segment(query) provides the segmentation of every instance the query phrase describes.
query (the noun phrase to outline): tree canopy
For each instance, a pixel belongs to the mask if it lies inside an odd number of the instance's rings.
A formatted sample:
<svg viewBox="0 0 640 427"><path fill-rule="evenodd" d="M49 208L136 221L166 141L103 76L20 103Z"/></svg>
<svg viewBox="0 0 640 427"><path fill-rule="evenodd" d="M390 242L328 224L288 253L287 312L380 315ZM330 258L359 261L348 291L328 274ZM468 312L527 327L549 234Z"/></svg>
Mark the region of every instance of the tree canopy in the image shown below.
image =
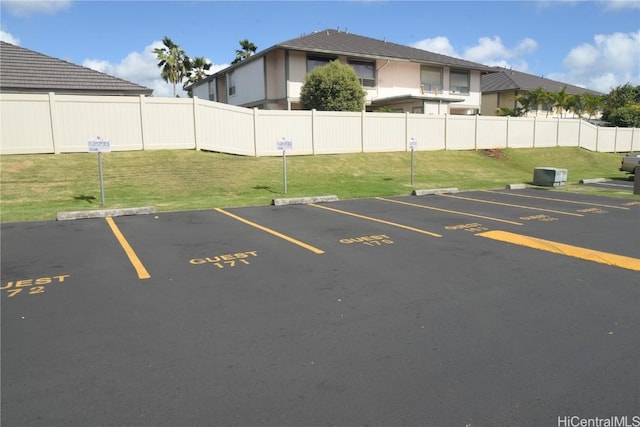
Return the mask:
<svg viewBox="0 0 640 427"><path fill-rule="evenodd" d="M247 39L239 40L239 42L241 49L236 50L236 56L232 63L235 64L244 60L248 58L256 52L257 48L255 44L251 42Z"/></svg>
<svg viewBox="0 0 640 427"><path fill-rule="evenodd" d="M155 53L159 62L157 64L161 69L161 76L163 80L173 85L173 90L174 98L176 95L176 85L184 80L187 76L190 68L190 59L182 49L169 38L166 35L163 39L163 48L154 48L154 53Z"/></svg>
<svg viewBox="0 0 640 427"><path fill-rule="evenodd" d="M603 120L609 122L612 126L625 127L640 127L640 85L635 86L629 83L615 88L605 97L604 101Z"/></svg>
<svg viewBox="0 0 640 427"><path fill-rule="evenodd" d="M366 92L361 86L360 81L355 71L350 65L341 63L336 60L330 62L326 65L317 67L307 74L305 82L301 89L300 98L303 109L315 109L321 111L363 111Z"/></svg>

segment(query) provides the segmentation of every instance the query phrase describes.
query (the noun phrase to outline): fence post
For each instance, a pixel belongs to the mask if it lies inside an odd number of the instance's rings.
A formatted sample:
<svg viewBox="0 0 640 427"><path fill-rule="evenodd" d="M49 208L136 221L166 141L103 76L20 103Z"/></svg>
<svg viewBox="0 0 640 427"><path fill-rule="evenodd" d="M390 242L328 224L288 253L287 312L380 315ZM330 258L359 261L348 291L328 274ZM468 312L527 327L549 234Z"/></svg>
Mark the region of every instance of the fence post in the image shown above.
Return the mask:
<svg viewBox="0 0 640 427"><path fill-rule="evenodd" d="M579 120L578 137L578 147L581 148L582 148L581 134L582 126L582 119L580 116Z"/></svg>
<svg viewBox="0 0 640 427"><path fill-rule="evenodd" d="M316 136L315 132L316 128L316 110L315 108L311 110L311 136L312 154L316 156L316 146L315 148L316 140Z"/></svg>
<svg viewBox="0 0 640 427"><path fill-rule="evenodd" d="M405 112L405 130L404 135L405 147L405 151L408 151L409 147L408 146L408 127L409 115L410 113L409 112Z"/></svg>
<svg viewBox="0 0 640 427"><path fill-rule="evenodd" d="M49 109L51 132L51 139L52 149L55 155L59 153L57 146L57 134L56 136L57 130L57 115L55 101L55 92L48 92L49 100Z"/></svg>
<svg viewBox="0 0 640 427"><path fill-rule="evenodd" d="M145 127L146 103L146 99L144 95L139 95L139 103L140 121L141 141L142 149L144 152L145 148Z"/></svg>
<svg viewBox="0 0 640 427"><path fill-rule="evenodd" d="M253 111L253 135L254 153L254 157L259 157L257 147L257 122L258 108L254 106Z"/></svg>
<svg viewBox="0 0 640 427"><path fill-rule="evenodd" d="M474 139L474 150L477 150L478 130L478 114L476 114L475 116L475 120Z"/></svg>
<svg viewBox="0 0 640 427"><path fill-rule="evenodd" d="M506 145L508 149L509 147L509 140L510 122L510 116L507 115L506 118Z"/></svg>
<svg viewBox="0 0 640 427"><path fill-rule="evenodd" d="M448 113L445 113L445 118L444 116L445 121L444 128L444 150L447 150L448 134Z"/></svg>
<svg viewBox="0 0 640 427"><path fill-rule="evenodd" d="M194 139L194 146L195 150L199 150L198 141L198 130L197 109L197 100L198 100L197 96L193 96L192 101L193 112L192 110L193 117L193 121Z"/></svg>
<svg viewBox="0 0 640 427"><path fill-rule="evenodd" d="M361 113L361 152L364 153L365 143L365 113L364 109Z"/></svg>

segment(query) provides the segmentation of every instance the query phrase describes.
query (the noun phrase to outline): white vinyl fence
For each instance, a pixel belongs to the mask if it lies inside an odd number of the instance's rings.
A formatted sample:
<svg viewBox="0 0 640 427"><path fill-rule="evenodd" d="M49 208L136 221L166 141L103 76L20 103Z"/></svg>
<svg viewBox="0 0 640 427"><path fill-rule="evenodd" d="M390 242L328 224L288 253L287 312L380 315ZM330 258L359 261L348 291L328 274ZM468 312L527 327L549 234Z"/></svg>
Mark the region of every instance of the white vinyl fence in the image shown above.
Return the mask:
<svg viewBox="0 0 640 427"><path fill-rule="evenodd" d="M428 115L403 113L330 112L312 111L279 111L242 108L195 98L185 99L145 97L60 95L50 94L0 94L0 154L87 152L88 140L98 137L111 141L111 151L169 149L196 149L251 156L280 156L276 142L285 139L293 142L293 148L286 153L290 155L333 154L342 153L408 151L410 138L418 142L415 150L454 150L572 146L600 152L623 152L640 151L640 128L600 128L578 119L517 118L485 116Z"/></svg>

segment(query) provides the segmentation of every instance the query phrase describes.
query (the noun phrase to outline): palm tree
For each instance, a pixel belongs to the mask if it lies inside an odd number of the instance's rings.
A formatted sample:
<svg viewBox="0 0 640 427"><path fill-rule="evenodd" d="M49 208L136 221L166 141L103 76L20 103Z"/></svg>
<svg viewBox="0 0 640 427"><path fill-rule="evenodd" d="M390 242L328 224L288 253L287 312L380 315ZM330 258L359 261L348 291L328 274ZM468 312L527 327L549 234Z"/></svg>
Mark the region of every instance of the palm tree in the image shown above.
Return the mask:
<svg viewBox="0 0 640 427"><path fill-rule="evenodd" d="M561 118L563 117L563 112L569 107L570 95L566 91L566 87L564 87L560 90L552 94L553 105L559 113Z"/></svg>
<svg viewBox="0 0 640 427"><path fill-rule="evenodd" d="M191 95L191 89L185 89L186 86L190 86L199 81L204 79L207 75L207 71L210 69L212 64L204 57L197 57L190 60L189 66L189 70L187 74L188 81L184 83L183 89L188 90L190 97Z"/></svg>
<svg viewBox="0 0 640 427"><path fill-rule="evenodd" d="M499 116L503 116L520 117L526 112L523 108L519 107L511 108L505 107L502 107L498 108L497 113Z"/></svg>
<svg viewBox="0 0 640 427"><path fill-rule="evenodd" d="M568 109L574 113L574 118L576 114L580 118L581 118L586 109L585 102L585 98L580 94L568 95Z"/></svg>
<svg viewBox="0 0 640 427"><path fill-rule="evenodd" d="M163 39L164 48L155 48L154 51L159 61L157 65L162 69L161 74L163 80L173 85L173 92L175 98L176 96L176 85L182 82L184 78L188 75L191 65L190 59L182 49L170 39L166 35Z"/></svg>
<svg viewBox="0 0 640 427"><path fill-rule="evenodd" d="M236 57L232 62L232 65L246 59L256 52L257 48L255 44L251 42L247 39L239 40L239 42L241 49L236 50Z"/></svg>
<svg viewBox="0 0 640 427"><path fill-rule="evenodd" d="M583 94L585 106L585 112L589 114L589 119L592 119L595 114L602 108L603 101L603 97L595 95L588 93Z"/></svg>

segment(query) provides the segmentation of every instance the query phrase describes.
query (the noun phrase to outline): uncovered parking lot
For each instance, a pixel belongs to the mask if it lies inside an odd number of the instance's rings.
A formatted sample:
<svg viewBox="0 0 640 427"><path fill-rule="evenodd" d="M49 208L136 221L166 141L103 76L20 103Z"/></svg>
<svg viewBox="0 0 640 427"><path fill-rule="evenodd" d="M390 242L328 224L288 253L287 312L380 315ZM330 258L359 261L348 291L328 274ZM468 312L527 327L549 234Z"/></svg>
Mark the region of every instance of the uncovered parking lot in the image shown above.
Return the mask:
<svg viewBox="0 0 640 427"><path fill-rule="evenodd" d="M585 418L638 415L640 337L640 256L639 221L640 201L530 190L495 190L417 197L376 198L304 205L234 208L75 221L2 224L2 425L287 425L556 426L560 416L575 415Z"/></svg>

